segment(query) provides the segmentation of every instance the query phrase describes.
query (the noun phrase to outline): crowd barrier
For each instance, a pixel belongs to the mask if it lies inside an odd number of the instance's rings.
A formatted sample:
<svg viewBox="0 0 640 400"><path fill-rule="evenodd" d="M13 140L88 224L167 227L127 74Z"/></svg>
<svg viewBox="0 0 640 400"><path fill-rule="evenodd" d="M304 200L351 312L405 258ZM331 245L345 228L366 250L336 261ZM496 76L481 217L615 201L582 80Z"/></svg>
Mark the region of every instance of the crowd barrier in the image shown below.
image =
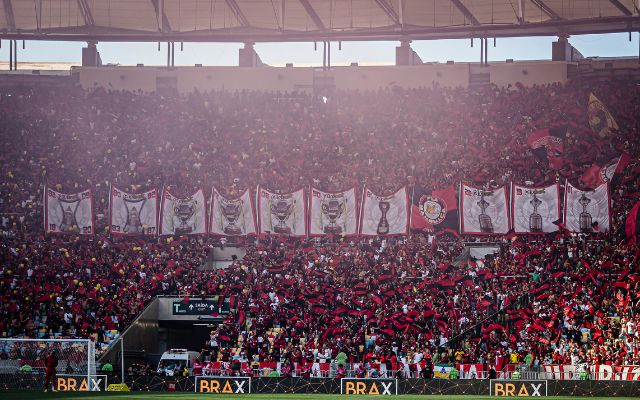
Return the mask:
<svg viewBox="0 0 640 400"><path fill-rule="evenodd" d="M401 379L318 378L220 377L198 377L198 386L194 377L181 377L171 381L160 377L139 377L126 382L132 391L170 391L174 386L176 391L237 394L248 393L277 394L295 393L318 394L343 394L388 395L403 394L426 395L461 395L482 396L491 394L496 397L506 396L509 392L514 396L523 396L525 392L530 396L611 396L640 397L640 385L632 381L559 381L491 380ZM503 383L503 392L492 390L492 385ZM540 382L544 382L544 386L540 388ZM514 385L512 390L509 384Z"/></svg>
<svg viewBox="0 0 640 400"><path fill-rule="evenodd" d="M314 378L229 377L185 377L169 378L157 376L127 377L125 383L131 391L158 392L192 392L238 394L250 393L273 394L299 393L304 394L331 394L390 395L403 394L426 395L460 395L479 396L490 395L497 397L530 396L534 397L555 396L603 396L640 397L640 385L634 381L532 380L494 380L462 379L458 380L436 379L418 379ZM5 390L41 390L44 378L43 374L0 374L0 389ZM104 391L108 382L102 381L98 384L90 383L84 386L80 381L85 377L80 377L77 385L71 385L67 382L57 388L62 391L69 390L77 391L96 390Z"/></svg>

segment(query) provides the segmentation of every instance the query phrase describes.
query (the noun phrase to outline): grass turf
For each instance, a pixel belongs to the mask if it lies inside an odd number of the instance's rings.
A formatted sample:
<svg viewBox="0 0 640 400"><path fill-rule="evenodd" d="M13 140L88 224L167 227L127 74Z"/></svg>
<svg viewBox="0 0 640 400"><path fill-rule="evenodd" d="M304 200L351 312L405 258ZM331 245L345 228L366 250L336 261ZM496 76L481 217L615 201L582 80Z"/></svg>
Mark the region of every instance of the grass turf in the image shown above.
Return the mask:
<svg viewBox="0 0 640 400"><path fill-rule="evenodd" d="M386 396L362 396L352 395L346 396L330 394L255 394L233 395L194 393L171 393L149 392L124 392L80 393L67 392L47 393L32 391L0 391L0 398L4 400L21 399L48 399L99 400L114 399L118 400L133 399L139 399L184 400L191 400L207 398L228 400L241 398L247 400L294 400L331 399L342 397L351 400L368 400L382 398ZM494 396L467 396L463 395L457 396L433 395L399 395L397 396L387 396L401 400L449 400L482 399L498 399ZM590 400L625 400L638 399L627 397L619 397L615 398L609 397L590 397ZM546 399L569 400L577 399L581 397L546 397Z"/></svg>

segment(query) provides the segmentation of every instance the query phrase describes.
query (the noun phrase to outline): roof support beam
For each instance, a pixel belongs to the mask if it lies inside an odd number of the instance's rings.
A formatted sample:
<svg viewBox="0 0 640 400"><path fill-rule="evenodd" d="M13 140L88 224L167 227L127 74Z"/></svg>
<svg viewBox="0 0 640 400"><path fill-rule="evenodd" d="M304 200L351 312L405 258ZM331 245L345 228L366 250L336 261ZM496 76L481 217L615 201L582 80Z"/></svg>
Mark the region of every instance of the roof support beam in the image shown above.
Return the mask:
<svg viewBox="0 0 640 400"><path fill-rule="evenodd" d="M618 0L609 0L613 5L625 15L627 16L631 16L633 15L631 11L623 4Z"/></svg>
<svg viewBox="0 0 640 400"><path fill-rule="evenodd" d="M94 18L93 18L91 10L87 2L87 0L77 0L78 7L83 17L86 26L94 26L95 24Z"/></svg>
<svg viewBox="0 0 640 400"><path fill-rule="evenodd" d="M12 3L11 0L3 0L4 12L6 21L8 28L12 31L16 31L16 26Z"/></svg>
<svg viewBox="0 0 640 400"><path fill-rule="evenodd" d="M451 0L451 1L465 17L468 20L474 25L480 25L480 23L477 19L467 8L462 2L461 0Z"/></svg>
<svg viewBox="0 0 640 400"><path fill-rule="evenodd" d="M158 22L159 32L171 32L172 30L169 22L164 11L164 0L150 0L154 8Z"/></svg>
<svg viewBox="0 0 640 400"><path fill-rule="evenodd" d="M400 24L400 19L398 14L395 10L389 3L387 0L375 0L376 4L378 5L380 9L382 9L387 16L394 21L395 24Z"/></svg>
<svg viewBox="0 0 640 400"><path fill-rule="evenodd" d="M238 21L240 25L245 27L249 26L249 23L246 17L241 9L235 0L225 0L227 5L230 9Z"/></svg>
<svg viewBox="0 0 640 400"><path fill-rule="evenodd" d="M316 26L319 30L326 30L326 28L322 20L311 5L308 0L299 0L301 4L302 5L309 16L313 21Z"/></svg>
<svg viewBox="0 0 640 400"><path fill-rule="evenodd" d="M549 17L552 19L557 20L562 19L561 17L542 0L529 0Z"/></svg>

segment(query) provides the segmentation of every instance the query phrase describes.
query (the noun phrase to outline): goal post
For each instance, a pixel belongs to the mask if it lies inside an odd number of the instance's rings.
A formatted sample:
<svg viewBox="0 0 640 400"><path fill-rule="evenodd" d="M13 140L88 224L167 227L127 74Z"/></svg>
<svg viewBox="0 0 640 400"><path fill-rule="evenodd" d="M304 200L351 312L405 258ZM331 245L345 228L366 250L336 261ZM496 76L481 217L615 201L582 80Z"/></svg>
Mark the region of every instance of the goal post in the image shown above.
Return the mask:
<svg viewBox="0 0 640 400"><path fill-rule="evenodd" d="M84 385L90 385L92 376L96 376L96 362L95 343L88 339L37 339L3 338L0 342L0 387L7 389L39 389L43 387L45 375L45 359L50 353L54 353L58 360L56 371L57 376L74 376L84 381Z"/></svg>

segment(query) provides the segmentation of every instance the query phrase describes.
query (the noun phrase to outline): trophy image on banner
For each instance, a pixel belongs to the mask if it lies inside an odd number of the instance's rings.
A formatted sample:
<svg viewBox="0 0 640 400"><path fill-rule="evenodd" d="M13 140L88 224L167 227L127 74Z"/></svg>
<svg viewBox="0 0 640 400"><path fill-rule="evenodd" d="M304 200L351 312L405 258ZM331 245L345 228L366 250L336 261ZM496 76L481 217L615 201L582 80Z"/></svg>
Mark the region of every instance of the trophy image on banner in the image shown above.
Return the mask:
<svg viewBox="0 0 640 400"><path fill-rule="evenodd" d="M345 202L337 199L330 199L330 200L322 202L321 210L322 214L328 218L329 222L323 229L324 233L331 234L341 234L343 231L342 227L335 222L344 214L345 208Z"/></svg>
<svg viewBox="0 0 640 400"><path fill-rule="evenodd" d="M494 230L491 218L487 213L486 215L486 210L490 204L490 203L485 200L483 194L477 204L481 209L481 212L478 217L479 219L479 225L482 232L492 233Z"/></svg>
<svg viewBox="0 0 640 400"><path fill-rule="evenodd" d="M124 228L124 233L143 233L143 227L140 218L139 212L134 204L130 210L128 207L128 203L126 202L124 203L127 208L127 223ZM144 205L144 200L140 208L141 210Z"/></svg>
<svg viewBox="0 0 640 400"><path fill-rule="evenodd" d="M189 234L193 232L193 227L187 224L192 218L196 211L196 202L192 201L178 201L174 207L174 215L179 219L180 225L175 227L175 234L178 235Z"/></svg>
<svg viewBox="0 0 640 400"><path fill-rule="evenodd" d="M381 216L377 228L377 234L385 234L389 233L389 223L387 219L387 214L390 208L390 203L387 201L380 201L378 206L381 212Z"/></svg>
<svg viewBox="0 0 640 400"><path fill-rule="evenodd" d="M273 226L274 233L283 234L291 234L291 228L285 225L286 222L290 216L293 210L293 199L278 199L271 202L270 207L271 213L275 216L278 221L276 225Z"/></svg>
<svg viewBox="0 0 640 400"><path fill-rule="evenodd" d="M75 210L71 210L71 206L67 205L66 211L63 205L63 201L60 201L59 204L62 210L62 221L60 224L60 232L72 233L79 232L79 230L75 215L75 213L80 203L76 202L74 209Z"/></svg>
<svg viewBox="0 0 640 400"><path fill-rule="evenodd" d="M592 232L592 216L587 210L587 206L591 203L591 199L587 198L584 192L581 197L578 201L582 207L582 211L579 216L579 226L581 232Z"/></svg>
<svg viewBox="0 0 640 400"><path fill-rule="evenodd" d="M230 235L242 235L242 230L237 224L239 219L242 214L242 205L240 200L226 202L221 204L221 211L228 223L223 230L225 234Z"/></svg>
<svg viewBox="0 0 640 400"><path fill-rule="evenodd" d="M543 232L542 221L542 215L538 211L539 206L542 204L542 201L538 199L537 195L534 192L533 199L529 202L533 207L533 211L529 218L529 226L530 232Z"/></svg>

